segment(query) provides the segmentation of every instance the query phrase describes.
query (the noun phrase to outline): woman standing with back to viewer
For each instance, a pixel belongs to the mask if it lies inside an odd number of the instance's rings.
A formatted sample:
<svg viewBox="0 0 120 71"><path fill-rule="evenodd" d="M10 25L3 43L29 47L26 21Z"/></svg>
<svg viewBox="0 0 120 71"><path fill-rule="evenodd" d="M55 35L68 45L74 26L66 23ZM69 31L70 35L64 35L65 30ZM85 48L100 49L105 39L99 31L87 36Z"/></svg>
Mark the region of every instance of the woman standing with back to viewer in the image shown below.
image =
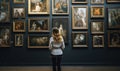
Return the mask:
<svg viewBox="0 0 120 71"><path fill-rule="evenodd" d="M50 52L51 50L51 55L52 61L53 71L61 71L61 63L62 59L63 51L65 47L64 41L63 38L59 33L59 29L56 27L54 27L52 31L52 37L50 39L49 46Z"/></svg>

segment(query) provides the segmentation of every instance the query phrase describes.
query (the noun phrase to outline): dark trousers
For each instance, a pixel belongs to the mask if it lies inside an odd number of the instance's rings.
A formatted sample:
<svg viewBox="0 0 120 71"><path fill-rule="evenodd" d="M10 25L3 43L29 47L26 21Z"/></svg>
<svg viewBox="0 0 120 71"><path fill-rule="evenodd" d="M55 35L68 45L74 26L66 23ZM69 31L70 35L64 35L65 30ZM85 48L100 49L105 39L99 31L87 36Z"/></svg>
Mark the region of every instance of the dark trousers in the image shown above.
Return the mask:
<svg viewBox="0 0 120 71"><path fill-rule="evenodd" d="M51 55L52 57L52 63L53 71L61 71L61 67L62 55Z"/></svg>

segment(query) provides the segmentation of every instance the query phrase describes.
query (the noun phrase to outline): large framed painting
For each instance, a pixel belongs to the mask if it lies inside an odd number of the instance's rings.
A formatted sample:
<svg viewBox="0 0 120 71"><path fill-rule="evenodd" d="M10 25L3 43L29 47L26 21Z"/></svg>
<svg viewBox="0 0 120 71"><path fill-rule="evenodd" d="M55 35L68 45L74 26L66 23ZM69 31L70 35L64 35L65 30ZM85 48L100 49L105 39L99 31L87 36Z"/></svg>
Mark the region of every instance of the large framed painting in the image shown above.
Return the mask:
<svg viewBox="0 0 120 71"><path fill-rule="evenodd" d="M28 48L48 48L49 44L49 35L29 35L28 38Z"/></svg>
<svg viewBox="0 0 120 71"><path fill-rule="evenodd" d="M49 32L49 19L47 18L29 18L28 23L28 31L31 32Z"/></svg>
<svg viewBox="0 0 120 71"><path fill-rule="evenodd" d="M72 29L88 29L88 7L86 6L73 6L72 9Z"/></svg>
<svg viewBox="0 0 120 71"><path fill-rule="evenodd" d="M120 28L120 8L108 8L108 28Z"/></svg>
<svg viewBox="0 0 120 71"><path fill-rule="evenodd" d="M13 8L13 18L25 18L25 8L23 7L17 7Z"/></svg>
<svg viewBox="0 0 120 71"><path fill-rule="evenodd" d="M120 3L120 0L107 0L107 3Z"/></svg>
<svg viewBox="0 0 120 71"><path fill-rule="evenodd" d="M1 8L0 13L0 22L9 22L10 20L10 7L9 3L1 2L0 7L1 7L0 10Z"/></svg>
<svg viewBox="0 0 120 71"><path fill-rule="evenodd" d="M73 32L72 35L72 43L73 47L88 47L88 33L86 32Z"/></svg>
<svg viewBox="0 0 120 71"><path fill-rule="evenodd" d="M104 6L91 6L91 18L104 18Z"/></svg>
<svg viewBox="0 0 120 71"><path fill-rule="evenodd" d="M104 22L102 21L92 21L91 24L91 30L92 34L104 34Z"/></svg>
<svg viewBox="0 0 120 71"><path fill-rule="evenodd" d="M24 37L23 39L23 34L15 34L15 46L23 46L23 41Z"/></svg>
<svg viewBox="0 0 120 71"><path fill-rule="evenodd" d="M28 14L49 14L49 12L50 4L49 6L50 0L28 0Z"/></svg>
<svg viewBox="0 0 120 71"><path fill-rule="evenodd" d="M104 35L93 35L92 39L93 37L93 47L98 47L96 48L104 47Z"/></svg>
<svg viewBox="0 0 120 71"><path fill-rule="evenodd" d="M69 13L69 0L52 0L52 14L55 15L68 15Z"/></svg>
<svg viewBox="0 0 120 71"><path fill-rule="evenodd" d="M11 30L10 26L0 26L0 47L10 47L11 46L10 42L11 44L11 36L10 38L11 34Z"/></svg>
<svg viewBox="0 0 120 71"><path fill-rule="evenodd" d="M26 0L14 0L12 1L16 4L21 4L25 3Z"/></svg>
<svg viewBox="0 0 120 71"><path fill-rule="evenodd" d="M89 1L87 0L72 0L72 3L87 3Z"/></svg>
<svg viewBox="0 0 120 71"><path fill-rule="evenodd" d="M91 4L104 4L104 0L91 0Z"/></svg>
<svg viewBox="0 0 120 71"><path fill-rule="evenodd" d="M110 30L108 33L108 47L120 47L120 31L118 30Z"/></svg>
<svg viewBox="0 0 120 71"><path fill-rule="evenodd" d="M67 43L68 37L67 39L68 35L68 26L69 28L68 18L64 18L60 17L62 18L53 18L52 21L52 28L55 27L59 28L59 31L62 36L63 36L65 43Z"/></svg>
<svg viewBox="0 0 120 71"><path fill-rule="evenodd" d="M16 20L14 21L13 22L13 32L25 32L26 28L25 30L26 27L26 24L24 20Z"/></svg>

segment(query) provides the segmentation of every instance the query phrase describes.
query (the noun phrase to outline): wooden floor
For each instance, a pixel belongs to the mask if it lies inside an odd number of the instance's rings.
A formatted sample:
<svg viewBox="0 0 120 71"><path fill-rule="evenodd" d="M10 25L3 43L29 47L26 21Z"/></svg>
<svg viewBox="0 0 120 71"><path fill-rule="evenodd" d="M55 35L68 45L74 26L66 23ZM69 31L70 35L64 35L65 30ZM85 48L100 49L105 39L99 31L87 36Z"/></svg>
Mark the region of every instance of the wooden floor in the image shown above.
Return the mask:
<svg viewBox="0 0 120 71"><path fill-rule="evenodd" d="M120 71L120 67L104 66L106 67L102 66L82 66L84 67L80 66L63 66L62 69L62 71ZM20 67L16 66L18 67L0 67L0 71L52 71L52 69L49 65L49 67L45 66L47 67L43 66L31 66L27 67L29 66L24 67Z"/></svg>

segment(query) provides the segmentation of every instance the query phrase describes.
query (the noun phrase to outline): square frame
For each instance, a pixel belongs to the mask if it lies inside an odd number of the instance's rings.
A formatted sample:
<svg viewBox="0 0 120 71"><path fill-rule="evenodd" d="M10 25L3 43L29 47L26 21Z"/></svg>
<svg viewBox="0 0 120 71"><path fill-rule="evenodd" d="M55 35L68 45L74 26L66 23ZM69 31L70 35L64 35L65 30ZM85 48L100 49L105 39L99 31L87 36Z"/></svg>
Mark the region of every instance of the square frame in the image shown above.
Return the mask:
<svg viewBox="0 0 120 71"><path fill-rule="evenodd" d="M91 4L104 4L104 0L91 0Z"/></svg>
<svg viewBox="0 0 120 71"><path fill-rule="evenodd" d="M23 41L24 37L23 39L23 34L15 34L15 46L23 46Z"/></svg>
<svg viewBox="0 0 120 71"><path fill-rule="evenodd" d="M24 4L26 0L19 1L17 0L13 0L13 3L18 4Z"/></svg>
<svg viewBox="0 0 120 71"><path fill-rule="evenodd" d="M13 10L13 18L25 18L25 14L26 16L25 12L25 8L23 7L14 7Z"/></svg>
<svg viewBox="0 0 120 71"><path fill-rule="evenodd" d="M80 1L79 0L75 1L77 0L72 0L72 4L73 3L85 4L88 3L88 0L82 1L84 0Z"/></svg>

